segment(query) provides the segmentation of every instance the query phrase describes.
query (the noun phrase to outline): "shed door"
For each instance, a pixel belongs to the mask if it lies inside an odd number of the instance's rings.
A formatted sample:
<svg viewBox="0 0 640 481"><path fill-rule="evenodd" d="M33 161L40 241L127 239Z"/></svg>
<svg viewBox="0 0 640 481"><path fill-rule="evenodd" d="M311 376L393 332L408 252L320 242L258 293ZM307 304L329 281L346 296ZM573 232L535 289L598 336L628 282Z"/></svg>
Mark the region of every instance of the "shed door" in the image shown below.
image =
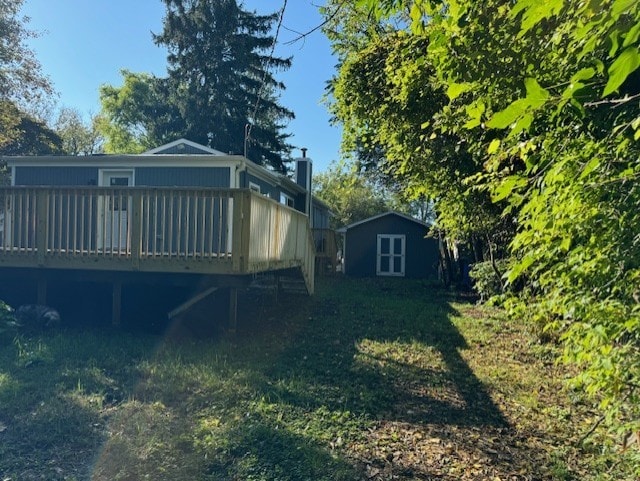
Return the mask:
<svg viewBox="0 0 640 481"><path fill-rule="evenodd" d="M98 238L99 248L115 250L126 250L129 245L129 214L131 210L131 198L127 195L108 194L99 198L99 233ZM100 180L100 185L106 187L119 188L133 186L133 171L129 170L117 171L106 171L101 171Z"/></svg>
<svg viewBox="0 0 640 481"><path fill-rule="evenodd" d="M377 263L376 274L379 276L405 276L405 235L397 235L379 234L377 237Z"/></svg>

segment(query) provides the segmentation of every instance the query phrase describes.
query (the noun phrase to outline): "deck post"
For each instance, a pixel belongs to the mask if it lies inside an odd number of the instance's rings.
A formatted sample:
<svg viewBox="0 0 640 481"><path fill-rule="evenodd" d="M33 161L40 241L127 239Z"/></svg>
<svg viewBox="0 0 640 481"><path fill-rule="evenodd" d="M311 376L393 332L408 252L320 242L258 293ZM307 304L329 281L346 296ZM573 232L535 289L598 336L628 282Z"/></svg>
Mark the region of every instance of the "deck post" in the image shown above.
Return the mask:
<svg viewBox="0 0 640 481"><path fill-rule="evenodd" d="M47 303L47 280L42 274L37 281L37 295L36 302L38 305L45 306Z"/></svg>
<svg viewBox="0 0 640 481"><path fill-rule="evenodd" d="M237 319L238 297L238 289L232 286L229 290L230 295L229 298L229 315L228 330L227 328L229 334L235 335L237 330Z"/></svg>
<svg viewBox="0 0 640 481"><path fill-rule="evenodd" d="M112 298L112 326L116 327L120 326L121 322L122 295L122 281L114 281L113 285Z"/></svg>
<svg viewBox="0 0 640 481"><path fill-rule="evenodd" d="M37 191L41 195L37 195L36 200L36 213L37 217L36 230L36 238L37 260L38 266L42 267L45 263L45 258L47 251L48 220L49 202L51 191L47 190Z"/></svg>
<svg viewBox="0 0 640 481"><path fill-rule="evenodd" d="M248 269L249 251L250 246L251 208L251 192L247 191L242 191L233 194L232 247L233 270L237 273L246 273Z"/></svg>
<svg viewBox="0 0 640 481"><path fill-rule="evenodd" d="M139 270L142 246L142 192L135 190L132 195L131 232L131 257L133 270Z"/></svg>

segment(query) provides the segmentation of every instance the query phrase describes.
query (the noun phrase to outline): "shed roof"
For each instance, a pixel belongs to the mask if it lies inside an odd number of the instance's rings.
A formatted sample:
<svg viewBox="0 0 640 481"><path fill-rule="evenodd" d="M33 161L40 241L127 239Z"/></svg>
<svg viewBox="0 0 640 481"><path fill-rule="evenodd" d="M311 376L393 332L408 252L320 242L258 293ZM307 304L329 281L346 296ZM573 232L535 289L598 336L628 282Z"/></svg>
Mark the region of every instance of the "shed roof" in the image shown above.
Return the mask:
<svg viewBox="0 0 640 481"><path fill-rule="evenodd" d="M392 211L382 213L359 221L348 225L341 228L336 231L344 234L348 230L357 226L370 222L374 221L383 217L393 215L426 227L431 227L427 223L420 220L404 214L398 212Z"/></svg>

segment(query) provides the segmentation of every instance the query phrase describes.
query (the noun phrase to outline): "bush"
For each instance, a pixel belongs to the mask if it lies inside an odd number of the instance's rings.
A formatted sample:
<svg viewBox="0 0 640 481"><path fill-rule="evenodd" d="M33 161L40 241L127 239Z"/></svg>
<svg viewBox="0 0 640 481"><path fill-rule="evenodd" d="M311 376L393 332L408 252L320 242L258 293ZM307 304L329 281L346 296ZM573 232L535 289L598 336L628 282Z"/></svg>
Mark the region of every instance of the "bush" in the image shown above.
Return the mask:
<svg viewBox="0 0 640 481"><path fill-rule="evenodd" d="M0 334L8 331L10 332L14 332L17 326L16 320L14 314L14 310L8 305L4 302L0 300Z"/></svg>
<svg viewBox="0 0 640 481"><path fill-rule="evenodd" d="M497 295L503 294L503 281L499 276L490 261L486 261L473 264L469 274L473 282L474 290L480 295L481 301L485 301ZM508 259L502 259L495 262L498 271L502 274L508 269Z"/></svg>

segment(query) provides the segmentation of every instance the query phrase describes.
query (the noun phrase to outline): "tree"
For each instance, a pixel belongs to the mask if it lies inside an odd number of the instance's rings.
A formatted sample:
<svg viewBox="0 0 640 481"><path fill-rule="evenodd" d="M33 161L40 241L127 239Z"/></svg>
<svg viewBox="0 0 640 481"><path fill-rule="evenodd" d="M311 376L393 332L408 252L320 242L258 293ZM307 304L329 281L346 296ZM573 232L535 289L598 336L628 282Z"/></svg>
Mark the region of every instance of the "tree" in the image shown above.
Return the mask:
<svg viewBox="0 0 640 481"><path fill-rule="evenodd" d="M62 139L42 121L21 110L17 105L9 100L0 101L0 125L4 127L0 131L0 155L42 155L62 153Z"/></svg>
<svg viewBox="0 0 640 481"><path fill-rule="evenodd" d="M535 322L565 345L564 359L581 367L573 382L600 404L606 425L621 434L640 431L640 243L637 231L640 224L640 144L640 119L638 115L640 51L640 4L631 1L583 2L575 0L536 2L530 0L446 1L360 0L359 5L369 7L377 15L396 15L399 10L411 12L410 39L425 42L417 48L402 48L397 88L407 99L426 85L447 95L445 101L423 115L418 142L426 149L443 138L456 139L455 148L469 156L473 170L460 170L464 191L488 194L503 218L512 220L517 231L508 246L513 262L505 278L508 283L526 282L527 287L512 303L512 313ZM403 134L401 125L390 130L389 136ZM421 156L406 167L419 169ZM383 97L380 108L389 107L390 97ZM428 182L428 172L417 176Z"/></svg>
<svg viewBox="0 0 640 481"><path fill-rule="evenodd" d="M399 192L405 200L436 200L437 224L445 230L451 240L468 244L477 261L495 257L498 251L504 251L513 234L512 224L492 202L488 193L469 188L466 179L482 170L482 161L461 148L464 138L452 130L425 140L425 126L448 104L447 91L430 81L435 70L423 62L420 69L415 64L423 57L430 41L425 35L415 35L388 27L366 31L366 41L350 42L340 38L342 29L334 29L330 34L338 43L340 49L347 45L355 51L341 50L342 62L332 84L333 100L330 107L336 118L343 126L343 150L354 153L361 168L380 183ZM350 15L358 16L363 14L351 7ZM351 18L344 18L340 20L350 25Z"/></svg>
<svg viewBox="0 0 640 481"><path fill-rule="evenodd" d="M29 19L18 16L24 0L0 0L0 149L4 154L14 153L27 154L33 152L47 152L55 148L57 140L53 134L38 117L27 112L33 111L36 104L41 103L53 92L48 79L42 75L40 65L32 52L25 44L26 40L36 35L25 26Z"/></svg>
<svg viewBox="0 0 640 481"><path fill-rule="evenodd" d="M104 84L100 89L100 98L102 109L97 121L98 129L105 138L104 150L108 153L138 153L153 148L181 137L190 137L185 131L185 123L174 101L174 92L168 88L168 80L144 73L133 73L122 69L123 84L120 88Z"/></svg>
<svg viewBox="0 0 640 481"><path fill-rule="evenodd" d="M83 119L80 112L76 109L65 107L60 110L59 114L54 127L56 132L62 141L62 150L64 154L71 155L92 155L101 151L102 138L97 129L97 117L92 117L88 125Z"/></svg>
<svg viewBox="0 0 640 481"><path fill-rule="evenodd" d="M24 0L0 0L0 99L10 100L23 106L28 103L40 100L45 96L51 95L52 89L48 79L42 75L40 66L32 51L24 44L27 39L32 37L36 34L25 27L29 19L18 16Z"/></svg>
<svg viewBox="0 0 640 481"><path fill-rule="evenodd" d="M333 163L326 172L314 174L314 194L329 205L334 215L332 219L334 223L333 228L338 228L390 210L389 204L381 190L377 189L363 176L343 162L344 163Z"/></svg>
<svg viewBox="0 0 640 481"><path fill-rule="evenodd" d="M140 150L181 136L226 152L243 153L246 147L248 157L255 162L268 164L284 172L284 163L291 149L283 130L287 121L293 118L293 113L278 103L277 92L285 87L273 77L272 70L287 69L291 60L275 57L269 53L274 41L269 32L279 15L260 15L246 11L234 0L163 0L167 9L162 32L153 36L154 42L168 48L168 78L124 72L125 84L120 88L105 86L100 90L104 122L102 129L107 138L106 150L133 149ZM245 143L245 132L251 134Z"/></svg>

